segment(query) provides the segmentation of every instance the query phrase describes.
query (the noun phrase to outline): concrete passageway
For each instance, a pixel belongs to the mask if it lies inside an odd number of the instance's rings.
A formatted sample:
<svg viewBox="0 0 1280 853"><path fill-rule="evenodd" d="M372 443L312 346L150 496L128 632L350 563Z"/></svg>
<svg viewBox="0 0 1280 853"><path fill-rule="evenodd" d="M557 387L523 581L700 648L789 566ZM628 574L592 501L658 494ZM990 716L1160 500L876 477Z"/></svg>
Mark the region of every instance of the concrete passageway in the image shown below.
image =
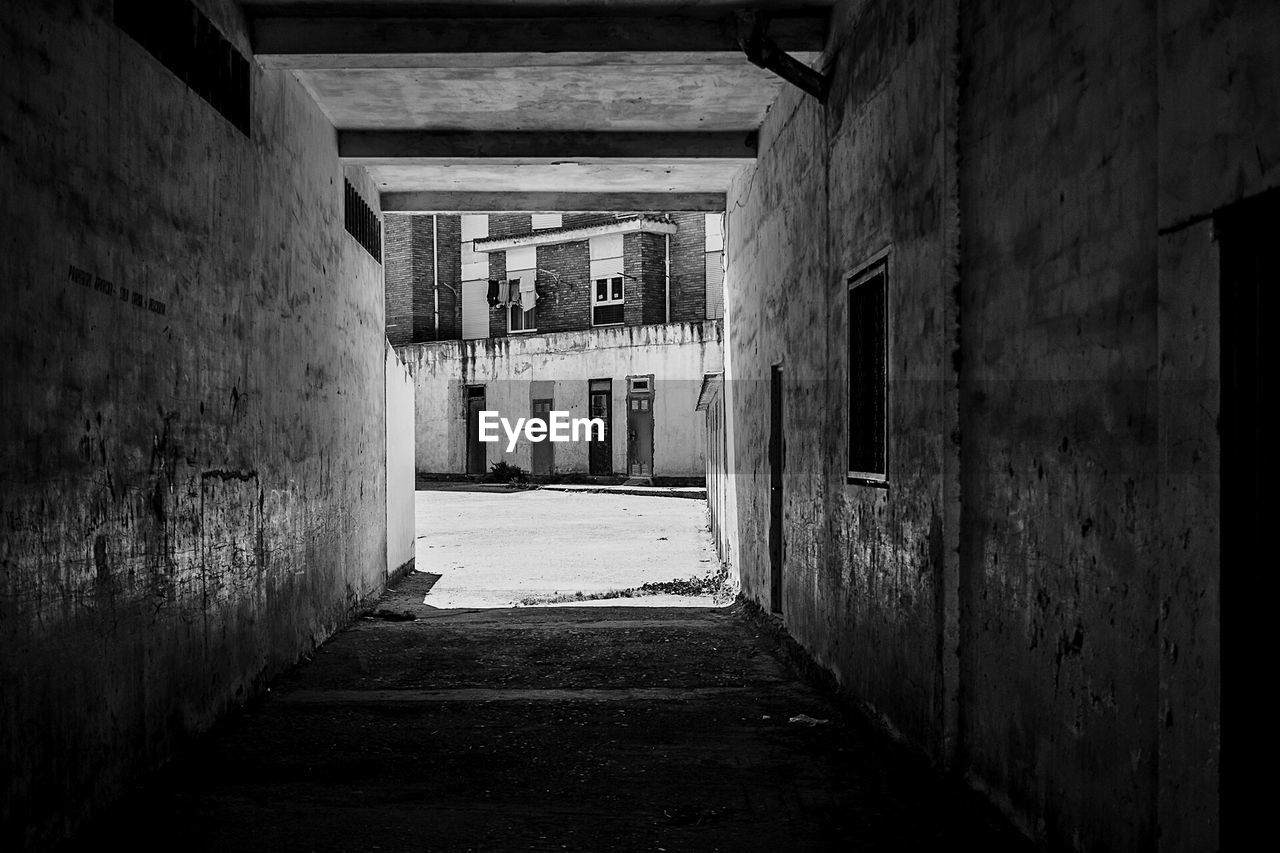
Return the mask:
<svg viewBox="0 0 1280 853"><path fill-rule="evenodd" d="M855 717L847 717L795 675L775 651L774 641L735 610L644 608L525 608L506 610L434 610L421 604L426 575L417 572L379 602L385 610L414 612L416 621L361 620L320 649L312 661L283 676L262 703L205 738L153 789L82 837L82 850L116 840L136 849L306 851L524 851L528 850L711 851L975 850L1021 850L1018 836L992 822L975 795L941 783L916 756L906 753Z"/></svg>
<svg viewBox="0 0 1280 853"><path fill-rule="evenodd" d="M124 847L147 850L1001 850L1015 829L1054 853L1214 853L1250 813L1247 758L1267 732L1222 751L1224 675L1223 626L1269 626L1255 579L1275 455L1263 442L1267 328L1280 275L1280 1L1153 0L66 0L0 3L0 794L0 852ZM415 485L466 480L470 492L416 507ZM1226 655L1257 659L1269 646L1233 640ZM610 598L638 586L682 600ZM545 491L479 491L504 482Z"/></svg>

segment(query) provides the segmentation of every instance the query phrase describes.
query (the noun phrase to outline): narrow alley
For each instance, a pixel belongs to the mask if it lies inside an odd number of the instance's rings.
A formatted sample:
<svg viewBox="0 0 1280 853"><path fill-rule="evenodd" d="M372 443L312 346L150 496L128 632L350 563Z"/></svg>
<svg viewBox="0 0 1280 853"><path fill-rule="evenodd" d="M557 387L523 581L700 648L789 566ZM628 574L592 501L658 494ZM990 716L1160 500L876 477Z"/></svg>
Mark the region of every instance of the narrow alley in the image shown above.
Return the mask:
<svg viewBox="0 0 1280 853"><path fill-rule="evenodd" d="M1262 518L1275 468L1260 410L1272 387L1266 324L1280 285L1280 1L1166 0L61 0L0 3L0 626L0 851L700 851L1036 850L1055 853L1210 853L1252 848L1266 734L1228 721L1264 690L1269 641L1223 643L1223 628L1271 626ZM1250 681L1224 672L1250 655Z"/></svg>
<svg viewBox="0 0 1280 853"><path fill-rule="evenodd" d="M941 781L920 757L898 747L856 715L846 715L798 677L778 655L773 640L735 608L545 608L438 610L422 604L428 575L417 571L378 603L382 610L413 613L415 621L361 620L318 650L313 660L282 677L262 702L203 738L158 784L115 815L113 825L90 828L77 850L127 843L130 848L226 851L525 851L830 851L978 849L991 852L1028 849L978 797Z"/></svg>

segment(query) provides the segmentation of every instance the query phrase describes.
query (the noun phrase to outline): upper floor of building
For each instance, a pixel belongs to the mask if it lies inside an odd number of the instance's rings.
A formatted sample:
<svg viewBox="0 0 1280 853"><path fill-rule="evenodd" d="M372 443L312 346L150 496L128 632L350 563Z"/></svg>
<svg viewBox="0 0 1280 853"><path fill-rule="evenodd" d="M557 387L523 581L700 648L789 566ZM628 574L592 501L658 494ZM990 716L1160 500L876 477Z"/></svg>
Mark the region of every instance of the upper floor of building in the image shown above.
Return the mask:
<svg viewBox="0 0 1280 853"><path fill-rule="evenodd" d="M583 330L599 327L693 321L722 317L724 268L722 213L540 213L386 215L385 242L387 336L393 344Z"/></svg>

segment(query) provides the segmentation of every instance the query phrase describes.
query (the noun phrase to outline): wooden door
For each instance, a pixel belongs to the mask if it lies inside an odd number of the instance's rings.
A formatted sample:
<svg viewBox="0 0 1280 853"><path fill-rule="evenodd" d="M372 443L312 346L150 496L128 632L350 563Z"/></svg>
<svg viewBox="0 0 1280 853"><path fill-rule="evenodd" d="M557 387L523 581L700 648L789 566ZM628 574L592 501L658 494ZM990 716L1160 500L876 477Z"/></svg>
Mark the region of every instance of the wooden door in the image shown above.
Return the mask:
<svg viewBox="0 0 1280 853"><path fill-rule="evenodd" d="M542 441L530 442L531 450L531 473L538 475L551 475L554 470L554 444L545 437ZM532 417L539 419L546 423L549 432L550 426L550 415L553 403L552 399L547 398L532 400Z"/></svg>
<svg viewBox="0 0 1280 853"><path fill-rule="evenodd" d="M632 477L651 477L653 472L653 400L651 395L628 395L628 474Z"/></svg>
<svg viewBox="0 0 1280 853"><path fill-rule="evenodd" d="M588 448L589 460L589 473L593 475L612 475L612 432L611 423L612 401L611 380L591 380L589 384L589 417L593 419L600 418L605 424L603 439L596 440L594 431Z"/></svg>
<svg viewBox="0 0 1280 853"><path fill-rule="evenodd" d="M485 390L483 386L472 386L467 388L466 455L466 473L482 475L487 472L486 455L486 444L479 439L479 414L486 406Z"/></svg>

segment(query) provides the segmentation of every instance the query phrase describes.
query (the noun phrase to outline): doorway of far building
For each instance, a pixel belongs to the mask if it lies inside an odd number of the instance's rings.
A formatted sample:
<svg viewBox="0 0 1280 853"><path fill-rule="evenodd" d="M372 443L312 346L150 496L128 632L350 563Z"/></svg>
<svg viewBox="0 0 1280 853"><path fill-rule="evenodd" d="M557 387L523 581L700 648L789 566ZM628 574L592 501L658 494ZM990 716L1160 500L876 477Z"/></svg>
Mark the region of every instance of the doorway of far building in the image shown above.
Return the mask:
<svg viewBox="0 0 1280 853"><path fill-rule="evenodd" d="M593 432L588 448L588 473L595 476L607 476L613 474L612 443L612 379L591 379L589 383L589 417L604 422L603 435Z"/></svg>
<svg viewBox="0 0 1280 853"><path fill-rule="evenodd" d="M484 385L467 386L466 455L466 473L470 475L483 475L486 471L486 444L481 441L479 431L479 416L486 406L486 394Z"/></svg>
<svg viewBox="0 0 1280 853"><path fill-rule="evenodd" d="M553 391L555 382L547 381L533 381L530 387L531 401L531 416L545 423L549 423L554 405ZM550 476L554 471L554 443L548 440L530 443L530 470L533 475Z"/></svg>
<svg viewBox="0 0 1280 853"><path fill-rule="evenodd" d="M653 374L627 376L628 475L632 478L653 478L653 432L654 428L653 409L654 394L653 383Z"/></svg>

